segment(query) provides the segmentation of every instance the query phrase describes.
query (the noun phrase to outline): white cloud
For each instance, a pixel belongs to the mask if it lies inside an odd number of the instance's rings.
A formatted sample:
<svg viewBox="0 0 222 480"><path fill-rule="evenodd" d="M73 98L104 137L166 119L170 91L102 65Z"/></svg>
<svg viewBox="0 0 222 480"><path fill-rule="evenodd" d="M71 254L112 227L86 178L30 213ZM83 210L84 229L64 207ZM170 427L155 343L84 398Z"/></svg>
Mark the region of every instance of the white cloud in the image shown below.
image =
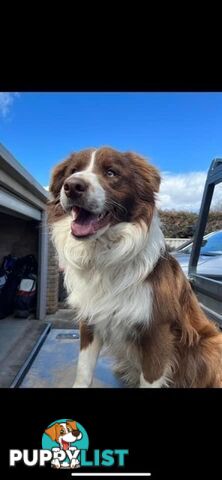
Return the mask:
<svg viewBox="0 0 222 480"><path fill-rule="evenodd" d="M49 191L49 186L44 186L43 188L48 191Z"/></svg>
<svg viewBox="0 0 222 480"><path fill-rule="evenodd" d="M2 116L4 118L8 115L12 106L14 102L14 99L19 96L19 94L15 92L16 93L4 92L0 92L0 116Z"/></svg>
<svg viewBox="0 0 222 480"><path fill-rule="evenodd" d="M162 180L160 190L158 197L158 206L163 209L167 209L197 211L199 210L203 193L207 172L199 171L201 172L193 172L177 174L166 172L162 172ZM217 205L222 204L222 183L216 186L212 201L211 208L215 208Z"/></svg>

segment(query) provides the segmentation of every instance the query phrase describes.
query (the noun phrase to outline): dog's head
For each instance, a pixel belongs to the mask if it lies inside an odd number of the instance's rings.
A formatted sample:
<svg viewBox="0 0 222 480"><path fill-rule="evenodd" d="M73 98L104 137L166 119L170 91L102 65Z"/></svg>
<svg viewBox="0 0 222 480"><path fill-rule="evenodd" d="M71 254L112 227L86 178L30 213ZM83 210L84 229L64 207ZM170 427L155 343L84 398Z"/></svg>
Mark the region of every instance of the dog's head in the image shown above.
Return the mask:
<svg viewBox="0 0 222 480"><path fill-rule="evenodd" d="M80 440L82 437L82 433L78 430L76 422L71 420L67 420L66 422L58 423L53 424L53 425L45 430L45 432L52 440L58 442L56 443L60 444L61 448L65 450L69 447L70 443L77 441L75 440Z"/></svg>
<svg viewBox="0 0 222 480"><path fill-rule="evenodd" d="M64 215L69 215L71 232L75 238L84 239L101 235L111 226L121 222L136 222L142 220L149 224L151 220L155 203L155 193L159 191L160 177L158 171L142 157L131 152L121 153L111 148L105 147L97 149L87 149L73 154L66 160L54 168L50 185L51 199L49 211L52 223Z"/></svg>

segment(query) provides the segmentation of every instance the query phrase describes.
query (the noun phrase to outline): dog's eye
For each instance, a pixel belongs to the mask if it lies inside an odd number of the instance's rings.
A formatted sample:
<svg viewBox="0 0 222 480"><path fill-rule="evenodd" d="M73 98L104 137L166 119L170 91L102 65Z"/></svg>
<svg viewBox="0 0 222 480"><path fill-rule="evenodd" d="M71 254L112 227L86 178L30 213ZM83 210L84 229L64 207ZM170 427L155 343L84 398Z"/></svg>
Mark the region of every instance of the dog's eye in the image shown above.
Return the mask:
<svg viewBox="0 0 222 480"><path fill-rule="evenodd" d="M70 174L72 174L76 173L77 169L74 167L73 167L70 172Z"/></svg>
<svg viewBox="0 0 222 480"><path fill-rule="evenodd" d="M106 174L108 177L112 177L117 175L117 174L114 170L110 169L109 168L106 172Z"/></svg>
<svg viewBox="0 0 222 480"><path fill-rule="evenodd" d="M60 434L64 434L65 432L66 431L62 430L61 429Z"/></svg>
<svg viewBox="0 0 222 480"><path fill-rule="evenodd" d="M71 428L69 427L67 427L68 432L71 432Z"/></svg>

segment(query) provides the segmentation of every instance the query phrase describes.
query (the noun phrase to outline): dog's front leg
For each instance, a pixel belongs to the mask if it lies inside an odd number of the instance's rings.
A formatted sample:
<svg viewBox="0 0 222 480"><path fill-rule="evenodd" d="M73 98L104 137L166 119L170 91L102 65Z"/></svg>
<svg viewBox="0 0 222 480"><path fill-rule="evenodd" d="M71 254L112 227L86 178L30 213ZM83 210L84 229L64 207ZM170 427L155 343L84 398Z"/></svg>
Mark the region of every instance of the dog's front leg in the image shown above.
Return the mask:
<svg viewBox="0 0 222 480"><path fill-rule="evenodd" d="M88 326L83 322L81 322L80 327L80 350L77 368L76 380L73 386L75 388L85 388L90 387L93 379L93 375L96 364L97 359L102 346L102 342L98 335L95 332L93 326Z"/></svg>
<svg viewBox="0 0 222 480"><path fill-rule="evenodd" d="M169 387L171 384L171 360L173 357L173 340L169 325L167 324L160 325L158 329L151 326L150 330L142 334L140 340L141 365L140 388L161 388ZM167 337L168 341L165 340Z"/></svg>
<svg viewBox="0 0 222 480"><path fill-rule="evenodd" d="M71 452L72 456L70 463L70 468L72 469L80 467L80 463L77 457L78 457L78 456L80 452L80 450L75 447L69 447L69 452Z"/></svg>

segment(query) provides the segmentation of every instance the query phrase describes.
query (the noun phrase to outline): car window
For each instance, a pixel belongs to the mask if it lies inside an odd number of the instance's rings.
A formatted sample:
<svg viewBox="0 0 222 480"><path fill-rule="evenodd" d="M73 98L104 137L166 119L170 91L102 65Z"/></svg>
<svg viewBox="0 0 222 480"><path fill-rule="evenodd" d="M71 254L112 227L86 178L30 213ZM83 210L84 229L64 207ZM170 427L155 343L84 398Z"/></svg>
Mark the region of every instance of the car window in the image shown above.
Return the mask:
<svg viewBox="0 0 222 480"><path fill-rule="evenodd" d="M191 254L192 246L194 244L190 244L190 245L182 249L181 248L181 252L187 254Z"/></svg>
<svg viewBox="0 0 222 480"><path fill-rule="evenodd" d="M204 238L202 242L202 245L200 254L205 255L203 254L208 254L212 253L222 254L222 232L219 232L214 234L208 238ZM192 243L186 247L179 249L182 253L187 254L191 254L192 247L193 243Z"/></svg>
<svg viewBox="0 0 222 480"><path fill-rule="evenodd" d="M188 246L181 249L180 250L181 252L187 254L191 254L193 243L192 241L192 243L188 245ZM203 238L202 245L203 246L205 245L205 241Z"/></svg>
<svg viewBox="0 0 222 480"><path fill-rule="evenodd" d="M215 253L222 254L222 232L218 232L206 239L206 237L203 241L204 245L201 248L200 254L204 255L205 254Z"/></svg>

